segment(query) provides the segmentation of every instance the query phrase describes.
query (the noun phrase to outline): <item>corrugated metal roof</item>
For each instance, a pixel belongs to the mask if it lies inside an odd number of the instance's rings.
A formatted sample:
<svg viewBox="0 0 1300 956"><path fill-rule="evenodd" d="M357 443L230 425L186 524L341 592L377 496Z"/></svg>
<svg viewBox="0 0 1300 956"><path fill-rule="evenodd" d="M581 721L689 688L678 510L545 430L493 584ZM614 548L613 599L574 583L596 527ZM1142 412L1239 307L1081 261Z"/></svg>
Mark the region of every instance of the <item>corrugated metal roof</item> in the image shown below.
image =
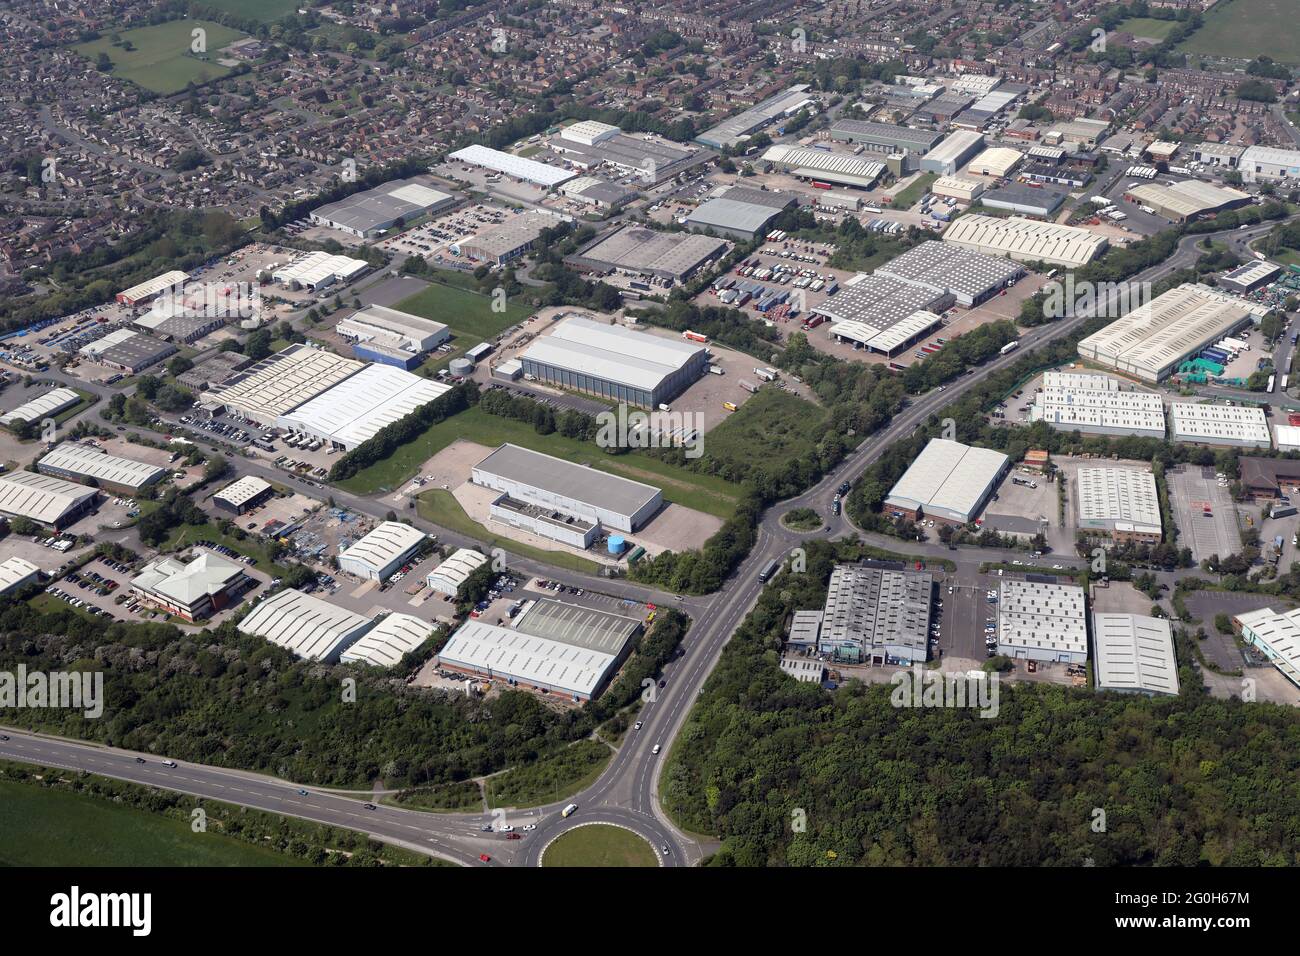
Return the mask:
<svg viewBox="0 0 1300 956"><path fill-rule="evenodd" d="M1167 620L1139 615L1111 613L1093 613L1096 683L1098 689L1133 690L1177 695L1179 691L1177 664L1170 625Z"/></svg>
<svg viewBox="0 0 1300 956"><path fill-rule="evenodd" d="M393 521L384 521L340 554L339 558L360 562L376 572L380 572L395 560L406 555L428 537L425 533L408 525Z"/></svg>
<svg viewBox="0 0 1300 956"><path fill-rule="evenodd" d="M142 462L108 454L96 448L75 442L69 441L60 444L37 462L38 469L49 468L74 474L90 479L130 487L141 487L161 478L165 472L162 468Z"/></svg>
<svg viewBox="0 0 1300 956"><path fill-rule="evenodd" d="M344 663L362 663L383 667L396 666L405 654L415 651L434 631L434 625L413 616L400 613L391 613L342 653L340 660Z"/></svg>
<svg viewBox="0 0 1300 956"><path fill-rule="evenodd" d="M238 629L243 633L262 637L300 657L311 660L325 660L372 627L372 620L294 589L285 589L262 601L240 622Z"/></svg>
<svg viewBox="0 0 1300 956"><path fill-rule="evenodd" d="M45 524L56 524L69 512L96 495L95 490L56 477L22 471L0 475L0 513L12 516L26 517Z"/></svg>

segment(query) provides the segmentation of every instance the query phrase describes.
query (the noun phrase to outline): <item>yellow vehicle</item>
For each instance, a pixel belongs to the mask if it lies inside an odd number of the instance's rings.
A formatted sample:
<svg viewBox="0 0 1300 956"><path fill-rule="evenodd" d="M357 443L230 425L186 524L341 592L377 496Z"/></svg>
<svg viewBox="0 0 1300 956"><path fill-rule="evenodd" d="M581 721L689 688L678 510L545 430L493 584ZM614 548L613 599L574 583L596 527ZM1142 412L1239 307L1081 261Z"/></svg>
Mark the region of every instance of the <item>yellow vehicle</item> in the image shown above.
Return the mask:
<svg viewBox="0 0 1300 956"><path fill-rule="evenodd" d="M734 412L738 410L738 406L734 403L729 401L723 403L723 408L730 412Z"/></svg>

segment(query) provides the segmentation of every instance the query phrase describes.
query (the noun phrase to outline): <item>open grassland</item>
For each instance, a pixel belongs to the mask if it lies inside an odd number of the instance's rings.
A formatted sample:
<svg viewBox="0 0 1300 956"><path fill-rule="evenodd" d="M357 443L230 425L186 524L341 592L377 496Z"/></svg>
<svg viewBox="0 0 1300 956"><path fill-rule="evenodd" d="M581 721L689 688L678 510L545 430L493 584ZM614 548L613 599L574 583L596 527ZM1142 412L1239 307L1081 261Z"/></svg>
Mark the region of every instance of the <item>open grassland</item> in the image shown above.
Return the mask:
<svg viewBox="0 0 1300 956"><path fill-rule="evenodd" d="M742 405L740 409L706 435L704 448L710 458L740 465L755 461L777 464L810 456L816 448L808 437L824 420L826 413L823 409L792 393L772 387L765 387Z"/></svg>
<svg viewBox="0 0 1300 956"><path fill-rule="evenodd" d="M1221 0L1204 16L1204 25L1177 47L1181 52L1246 59L1267 55L1280 62L1292 64L1300 63L1300 16L1294 0Z"/></svg>
<svg viewBox="0 0 1300 956"><path fill-rule="evenodd" d="M34 785L0 780L0 866L118 866L123 867L160 866L306 866L303 861L216 833L194 834L185 821L153 814L91 796L64 792Z"/></svg>
<svg viewBox="0 0 1300 956"><path fill-rule="evenodd" d="M489 414L474 407L461 412L428 429L420 438L398 449L393 455L366 468L338 485L345 490L358 494L371 494L385 490L394 490L417 474L427 460L458 439L465 439L492 447L508 442L574 462L585 463L606 472L661 487L665 500L724 518L733 515L738 496L737 487L715 476L698 474L645 454L634 452L615 456L609 455L591 443L565 437L557 432L539 435L531 425ZM745 412L757 398L750 402L706 438L706 450L716 434Z"/></svg>
<svg viewBox="0 0 1300 956"><path fill-rule="evenodd" d="M242 18L268 23L275 22L295 12L300 5L296 0L204 0L206 5Z"/></svg>
<svg viewBox="0 0 1300 956"><path fill-rule="evenodd" d="M102 36L96 40L76 45L74 50L94 63L101 52L107 55L113 64L112 75L133 82L147 90L166 95L184 90L190 82L200 85L227 75L231 71L215 61L217 51L245 35L237 31L208 21L184 19L123 31L119 35L119 43L115 45L111 36ZM206 54L191 54L192 31L199 28L206 30Z"/></svg>
<svg viewBox="0 0 1300 956"><path fill-rule="evenodd" d="M1144 17L1136 17L1127 19L1121 22L1116 29L1120 32L1130 33L1136 37L1158 41L1163 40L1178 25L1178 21L1170 20L1162 20Z"/></svg>
<svg viewBox="0 0 1300 956"><path fill-rule="evenodd" d="M446 324L455 334L475 340L466 344L471 345L489 339L526 318L531 312L530 308L520 302L507 298L504 311L493 311L493 298L475 291L435 281L426 288L396 304L394 308Z"/></svg>

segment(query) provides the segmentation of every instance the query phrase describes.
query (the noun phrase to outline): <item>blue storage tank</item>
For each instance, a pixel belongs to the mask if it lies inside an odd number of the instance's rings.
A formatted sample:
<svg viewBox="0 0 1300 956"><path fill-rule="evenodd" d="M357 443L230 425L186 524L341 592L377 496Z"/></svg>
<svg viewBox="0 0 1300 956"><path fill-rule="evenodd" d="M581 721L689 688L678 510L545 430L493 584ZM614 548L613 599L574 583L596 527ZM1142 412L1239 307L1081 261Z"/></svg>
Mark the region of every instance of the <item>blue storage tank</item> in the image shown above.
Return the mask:
<svg viewBox="0 0 1300 956"><path fill-rule="evenodd" d="M626 542L623 536L617 535L611 535L608 539L607 548L610 555L620 555L626 549Z"/></svg>

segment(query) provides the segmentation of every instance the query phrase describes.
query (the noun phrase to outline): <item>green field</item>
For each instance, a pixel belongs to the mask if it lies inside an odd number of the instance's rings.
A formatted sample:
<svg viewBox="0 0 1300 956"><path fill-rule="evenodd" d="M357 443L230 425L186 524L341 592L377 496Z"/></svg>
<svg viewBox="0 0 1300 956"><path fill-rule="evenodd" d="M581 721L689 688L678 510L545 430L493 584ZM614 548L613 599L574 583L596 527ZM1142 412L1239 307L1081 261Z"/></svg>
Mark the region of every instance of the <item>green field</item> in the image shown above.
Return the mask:
<svg viewBox="0 0 1300 956"><path fill-rule="evenodd" d="M928 172L919 176L908 186L902 190L891 199L890 207L897 210L904 210L909 208L917 202L929 189L931 185L938 177L936 173Z"/></svg>
<svg viewBox="0 0 1300 956"><path fill-rule="evenodd" d="M239 17L268 23L276 21L296 12L300 4L295 0L207 0L208 5Z"/></svg>
<svg viewBox="0 0 1300 956"><path fill-rule="evenodd" d="M455 333L475 340L472 344L489 339L526 318L532 311L531 307L521 303L521 295L507 300L504 312L493 312L493 297L468 289L455 287L438 282L397 303L393 308L444 323Z"/></svg>
<svg viewBox="0 0 1300 956"><path fill-rule="evenodd" d="M1204 25L1179 45L1178 50L1186 53L1249 59L1265 54L1282 63L1300 64L1300 21L1294 0L1221 0L1204 16Z"/></svg>
<svg viewBox="0 0 1300 956"><path fill-rule="evenodd" d="M187 823L97 798L29 784L0 780L0 866L118 866L122 867L163 866L306 866L302 861L219 834L194 834Z"/></svg>
<svg viewBox="0 0 1300 956"><path fill-rule="evenodd" d="M661 487L665 500L724 518L731 517L738 499L737 487L718 477L689 472L650 456L633 452L618 456L607 455L594 444L564 437L557 432L546 435L539 435L531 425L489 414L474 407L461 412L428 429L420 438L396 450L391 456L364 469L351 478L338 483L340 488L358 494L371 494L396 488L418 473L424 462L456 440L462 438L493 447L508 442L571 461L587 463L601 470ZM751 400L732 419L742 415ZM713 436L712 432L706 439L706 449Z"/></svg>
<svg viewBox="0 0 1300 956"><path fill-rule="evenodd" d="M656 867L659 863L652 846L635 833L612 825L594 824L576 828L560 836L546 848L543 863L544 867Z"/></svg>
<svg viewBox="0 0 1300 956"><path fill-rule="evenodd" d="M612 750L602 742L588 739L579 741L550 757L506 771L487 780L488 807L518 807L539 805L564 799L588 787L600 776L613 754Z"/></svg>
<svg viewBox="0 0 1300 956"><path fill-rule="evenodd" d="M129 41L134 47L129 51L114 45L111 36L103 36L96 40L76 45L73 49L93 63L102 51L113 63L112 75L133 82L147 90L166 95L184 90L191 81L200 85L228 74L230 70L216 62L217 51L245 34L208 21L185 19L120 32L121 41ZM206 30L207 60L190 53L193 30L200 27Z"/></svg>
<svg viewBox="0 0 1300 956"><path fill-rule="evenodd" d="M467 535L493 548L498 548L559 567L594 575L599 573L600 567L596 563L569 552L543 549L493 533L469 517L451 492L443 489L434 489L420 494L417 503L419 516L441 527Z"/></svg>
<svg viewBox="0 0 1300 956"><path fill-rule="evenodd" d="M258 569L269 574L282 574L283 570L271 561L265 548L252 535L242 540L229 535L222 534L216 525L210 523L202 525L181 525L174 529L163 544L161 550L165 552L179 550L201 540L207 540L222 544L242 554L254 558Z"/></svg>
<svg viewBox="0 0 1300 956"><path fill-rule="evenodd" d="M1130 33L1137 37L1158 41L1162 40L1178 25L1178 21L1139 17L1125 19L1116 27L1117 31Z"/></svg>
<svg viewBox="0 0 1300 956"><path fill-rule="evenodd" d="M704 447L710 458L743 466L757 460L773 465L807 457L816 450L808 434L825 419L826 413L823 409L790 392L771 387L763 388L705 437Z"/></svg>

